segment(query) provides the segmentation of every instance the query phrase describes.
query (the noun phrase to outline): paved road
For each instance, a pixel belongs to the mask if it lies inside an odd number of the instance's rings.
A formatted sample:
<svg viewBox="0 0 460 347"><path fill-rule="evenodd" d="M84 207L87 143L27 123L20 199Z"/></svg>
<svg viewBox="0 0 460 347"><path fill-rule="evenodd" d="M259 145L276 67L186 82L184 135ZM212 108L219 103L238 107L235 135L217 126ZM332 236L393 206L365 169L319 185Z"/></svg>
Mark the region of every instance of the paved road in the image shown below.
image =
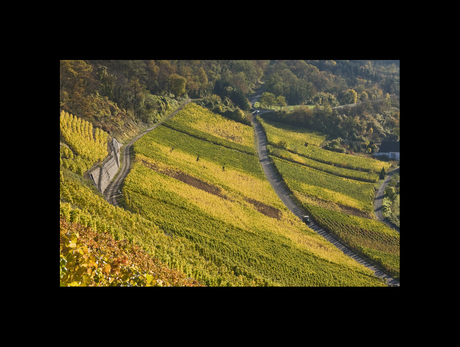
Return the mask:
<svg viewBox="0 0 460 347"><path fill-rule="evenodd" d="M168 119L175 115L184 105L191 101L190 97L180 105L172 114L162 121L149 128L131 140L128 144L123 147L123 159L122 163L121 170L116 177L107 187L104 193L106 200L111 204L115 206L119 206L116 197L120 195L118 192L121 188L122 184L128 173L131 165L130 156L130 150L133 143L141 137L147 133L154 129L163 122Z"/></svg>
<svg viewBox="0 0 460 347"><path fill-rule="evenodd" d="M397 172L399 172L399 167L398 167L388 174L383 183L377 192L374 202L374 210L375 214L378 219L386 224L390 227L393 228L399 232L400 232L400 228L392 223L388 221L383 217L382 210L382 204L384 195L384 191L387 185L390 181L393 174Z"/></svg>

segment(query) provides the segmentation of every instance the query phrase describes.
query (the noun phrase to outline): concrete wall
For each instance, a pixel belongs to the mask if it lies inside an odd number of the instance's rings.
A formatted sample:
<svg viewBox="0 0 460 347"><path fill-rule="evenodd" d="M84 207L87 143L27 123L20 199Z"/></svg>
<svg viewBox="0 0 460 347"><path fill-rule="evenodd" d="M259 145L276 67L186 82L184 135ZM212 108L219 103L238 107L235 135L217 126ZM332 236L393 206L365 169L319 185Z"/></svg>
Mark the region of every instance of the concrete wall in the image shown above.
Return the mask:
<svg viewBox="0 0 460 347"><path fill-rule="evenodd" d="M111 149L109 154L104 160L101 164L93 168L88 171L89 176L93 181L93 182L100 192L103 193L117 172L120 166L120 149L122 145L114 138L109 143Z"/></svg>

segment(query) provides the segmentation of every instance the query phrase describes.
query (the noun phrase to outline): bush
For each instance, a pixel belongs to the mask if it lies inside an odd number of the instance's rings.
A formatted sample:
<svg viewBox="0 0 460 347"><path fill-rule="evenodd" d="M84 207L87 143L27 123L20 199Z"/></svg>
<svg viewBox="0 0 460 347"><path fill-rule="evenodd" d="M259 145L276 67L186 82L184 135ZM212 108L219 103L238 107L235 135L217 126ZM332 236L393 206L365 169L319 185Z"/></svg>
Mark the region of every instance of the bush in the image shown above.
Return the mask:
<svg viewBox="0 0 460 347"><path fill-rule="evenodd" d="M280 140L277 145L279 147L285 149L287 149L287 145L286 141L282 140Z"/></svg>
<svg viewBox="0 0 460 347"><path fill-rule="evenodd" d="M385 196L389 198L392 201L394 201L396 197L396 195L394 187L388 186L385 189Z"/></svg>

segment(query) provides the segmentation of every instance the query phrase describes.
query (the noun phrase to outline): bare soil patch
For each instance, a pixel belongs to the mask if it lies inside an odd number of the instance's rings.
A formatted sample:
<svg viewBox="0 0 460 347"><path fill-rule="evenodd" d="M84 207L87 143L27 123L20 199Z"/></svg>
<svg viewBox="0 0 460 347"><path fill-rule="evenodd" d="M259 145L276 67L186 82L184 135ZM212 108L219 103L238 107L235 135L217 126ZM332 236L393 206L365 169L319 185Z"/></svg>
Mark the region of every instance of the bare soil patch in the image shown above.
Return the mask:
<svg viewBox="0 0 460 347"><path fill-rule="evenodd" d="M171 169L163 169L152 163L146 162L148 161L141 160L141 163L145 166L151 169L161 173L169 176L194 187L225 199L232 200L225 196L224 196L220 187L214 186L195 177L193 177L183 172ZM244 197L245 200L251 204L260 212L265 215L275 219L280 220L281 218L281 211L278 209L253 199Z"/></svg>
<svg viewBox="0 0 460 347"><path fill-rule="evenodd" d="M246 198L243 198L248 202L252 204L258 211L265 215L276 219L279 220L281 219L281 211L278 209L253 199L244 197Z"/></svg>
<svg viewBox="0 0 460 347"><path fill-rule="evenodd" d="M207 192L214 195L227 199L227 197L223 195L220 187L217 187L182 172L170 169L164 170L161 169L153 163L149 163L143 160L141 160L143 165L168 176L190 185L194 187Z"/></svg>

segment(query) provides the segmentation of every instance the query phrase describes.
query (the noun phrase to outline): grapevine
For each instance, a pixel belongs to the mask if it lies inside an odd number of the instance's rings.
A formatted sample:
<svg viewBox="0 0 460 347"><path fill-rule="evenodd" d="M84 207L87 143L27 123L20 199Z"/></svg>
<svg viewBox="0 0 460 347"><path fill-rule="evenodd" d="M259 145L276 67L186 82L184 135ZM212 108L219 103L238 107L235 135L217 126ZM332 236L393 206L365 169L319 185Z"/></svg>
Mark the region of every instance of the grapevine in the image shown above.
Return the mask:
<svg viewBox="0 0 460 347"><path fill-rule="evenodd" d="M60 120L60 128L63 138L76 154L75 157L69 148L61 147L61 156L64 167L68 168L82 175L86 171L97 161L103 160L108 154L106 145L108 137L107 133L97 128L93 137L93 129L92 124L80 118L74 116L64 111L61 111Z"/></svg>

